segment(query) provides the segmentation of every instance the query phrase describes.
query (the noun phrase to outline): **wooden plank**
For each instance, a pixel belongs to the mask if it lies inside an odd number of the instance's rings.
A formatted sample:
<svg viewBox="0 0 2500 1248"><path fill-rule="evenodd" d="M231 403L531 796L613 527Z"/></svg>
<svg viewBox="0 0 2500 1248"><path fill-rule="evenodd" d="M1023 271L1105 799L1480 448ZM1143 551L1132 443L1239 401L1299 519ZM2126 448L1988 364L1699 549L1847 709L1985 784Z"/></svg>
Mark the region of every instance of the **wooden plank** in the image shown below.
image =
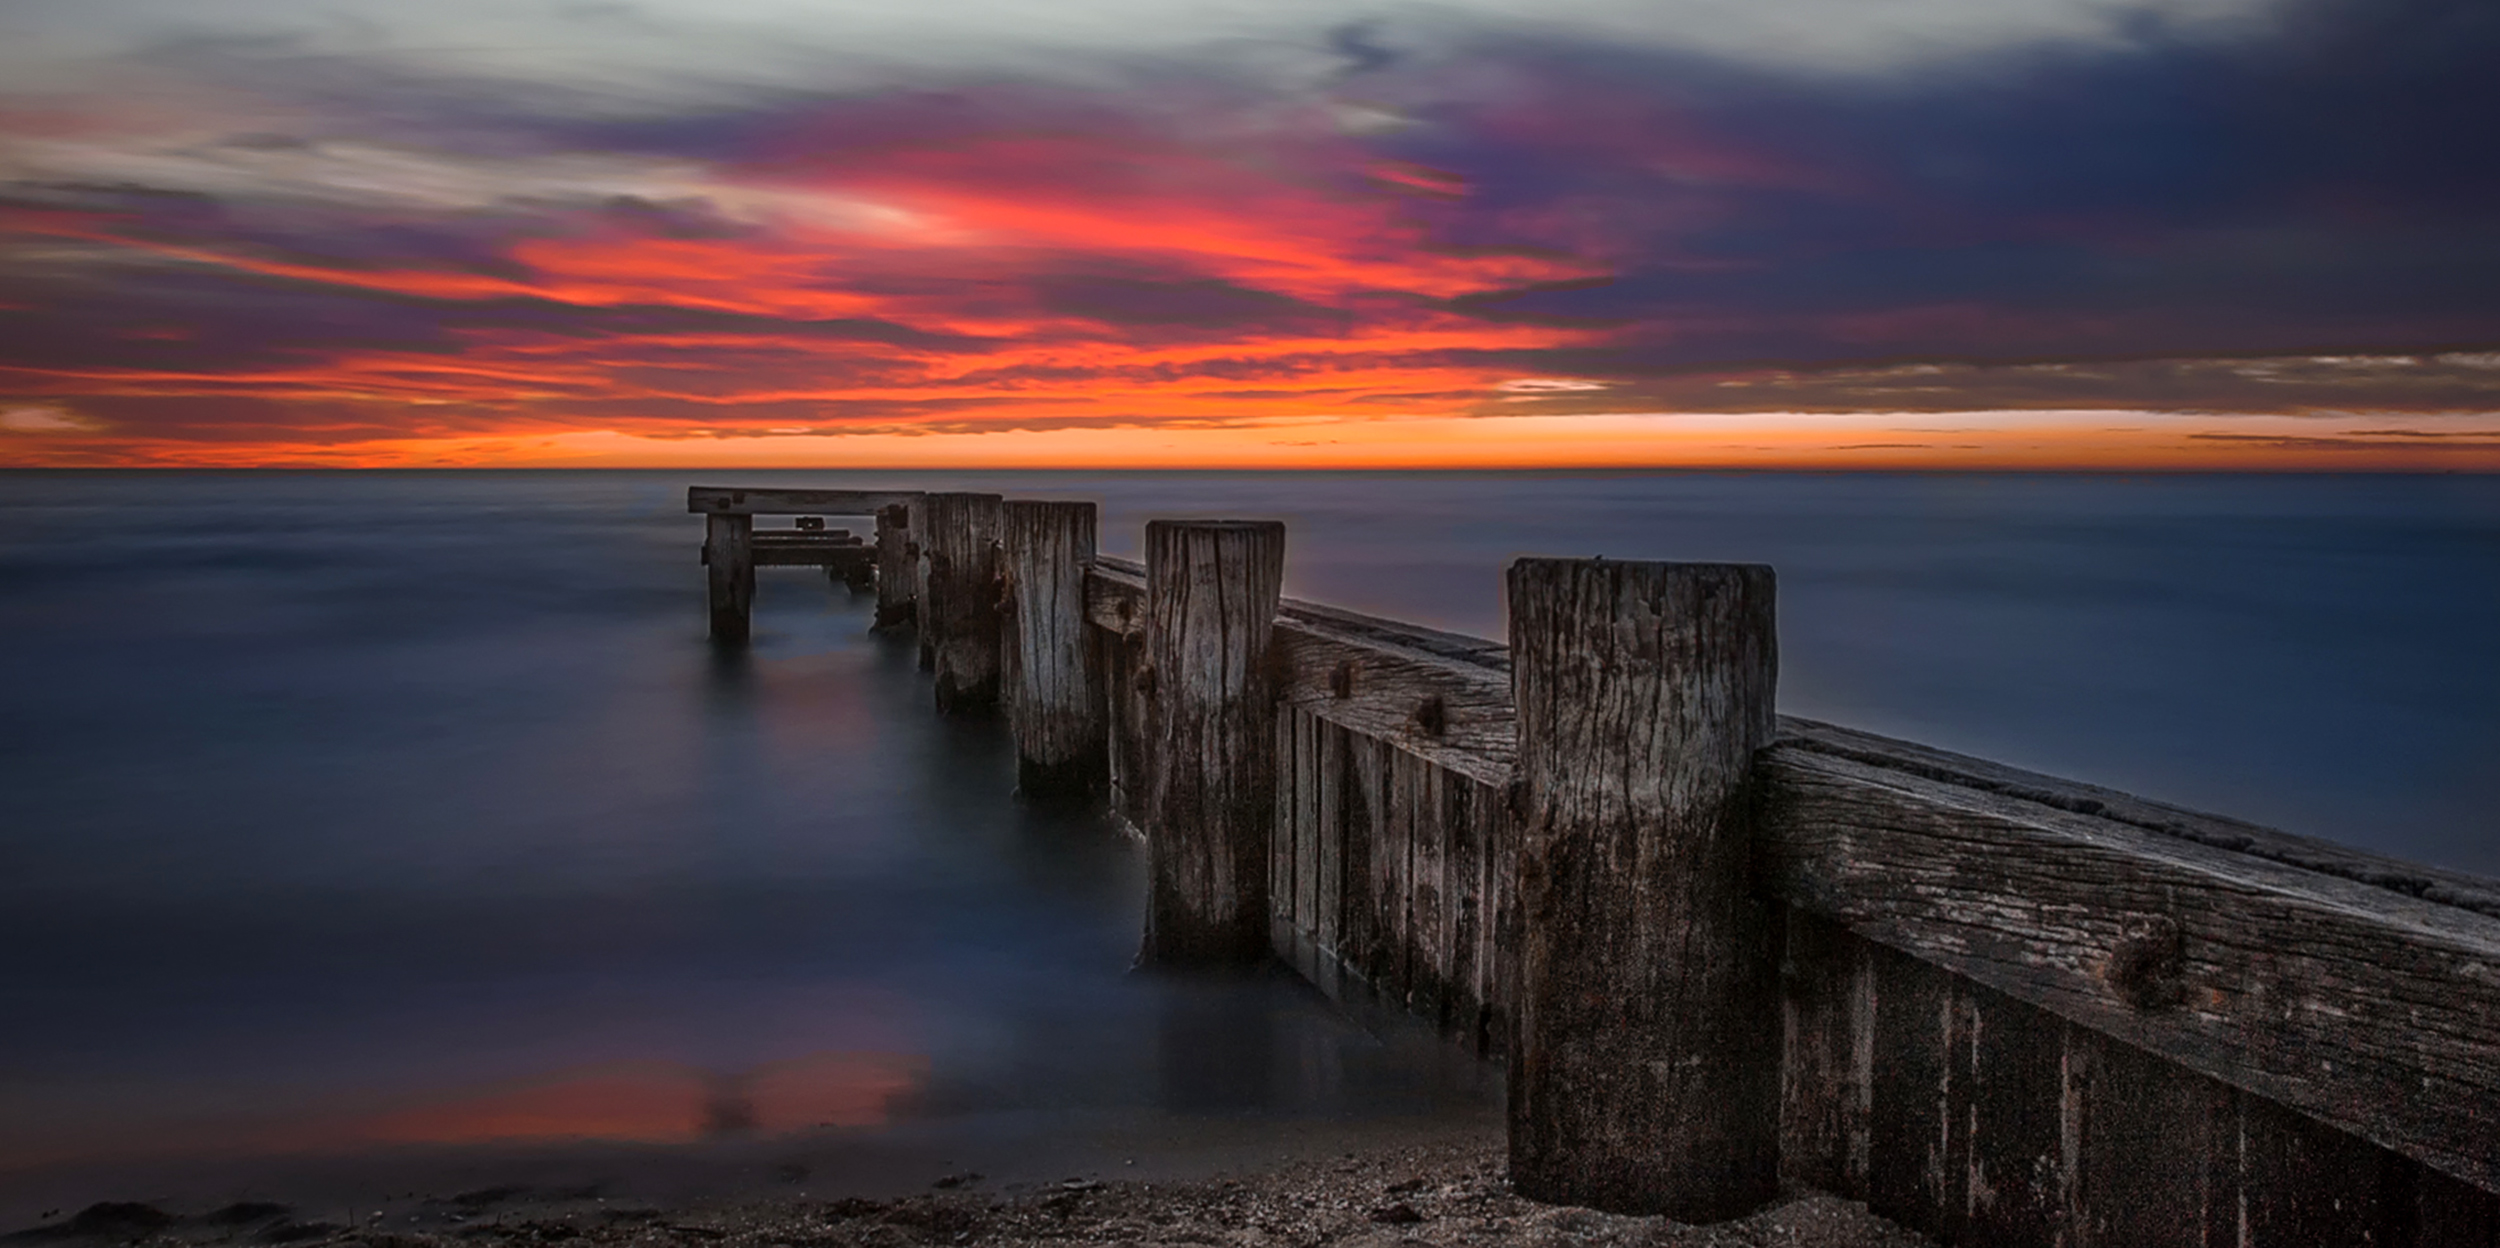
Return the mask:
<svg viewBox="0 0 2500 1248"><path fill-rule="evenodd" d="M2500 917L2500 880L2396 859L2243 821L2152 801L2112 789L2028 771L1909 742L1785 715L1779 725L1783 744L2076 813L2100 817L2159 834L2385 889L2410 897Z"/></svg>
<svg viewBox="0 0 2500 1248"><path fill-rule="evenodd" d="M1454 1035L1481 1048L1482 1002L1477 956L1481 946L1483 826L1477 809L1488 787L1464 776L1443 772L1441 822L1446 834L1442 887L1445 906L1445 935L1440 945L1440 967L1447 1001L1445 1026Z"/></svg>
<svg viewBox="0 0 2500 1248"><path fill-rule="evenodd" d="M1705 1223L1744 1215L1777 1195L1779 1064L1776 935L1754 887L1751 758L1773 739L1777 661L1773 570L1761 565L1518 559L1506 577L1517 705L1519 771L1530 813L1519 868L1526 923L1509 1113L1513 1188L1531 1198Z"/></svg>
<svg viewBox="0 0 2500 1248"><path fill-rule="evenodd" d="M2500 1194L2485 1191L2437 1171L2422 1167L2414 1185L2413 1242L2416 1248L2500 1248Z"/></svg>
<svg viewBox="0 0 2500 1248"><path fill-rule="evenodd" d="M2269 1098L2487 1188L2500 1182L2500 973L2500 923L2480 914L2119 823L1786 745L1764 752L1758 774L1769 795L1763 841L1765 880L1782 899L1843 921L1855 931L2219 1080Z"/></svg>
<svg viewBox="0 0 2500 1248"><path fill-rule="evenodd" d="M907 526L906 552L909 562L912 596L916 604L916 639L919 668L924 671L935 671L938 628L933 622L930 603L929 574L930 554L933 549L931 509L925 497L910 499L905 505Z"/></svg>
<svg viewBox="0 0 2500 1248"><path fill-rule="evenodd" d="M1781 1166L1784 1179L1861 1201L1866 1195L1868 1094L1872 1077L1874 991L1869 944L1837 925L1783 905Z"/></svg>
<svg viewBox="0 0 2500 1248"><path fill-rule="evenodd" d="M1408 883L1412 838L1411 805L1401 787L1402 771L1396 766L1397 749L1370 736L1352 735L1370 816L1374 954L1369 977L1374 988L1393 1008L1403 1008L1411 982L1408 961L1411 950L1408 921L1411 892Z"/></svg>
<svg viewBox="0 0 2500 1248"><path fill-rule="evenodd" d="M843 546L836 544L810 545L794 543L767 544L759 542L751 548L751 566L821 567L846 576L854 570L872 565L873 554L860 545Z"/></svg>
<svg viewBox="0 0 2500 1248"><path fill-rule="evenodd" d="M1478 1038L1479 1052L1489 1056L1507 1052L1508 983L1503 968L1505 906L1515 866L1515 833L1507 808L1508 787L1478 783L1474 814L1480 841L1475 995L1479 1005Z"/></svg>
<svg viewBox="0 0 2500 1248"><path fill-rule="evenodd" d="M917 500L921 491L691 486L687 493L689 513L716 515L872 515L885 506Z"/></svg>
<svg viewBox="0 0 2500 1248"><path fill-rule="evenodd" d="M1310 725L1320 758L1320 809L1318 813L1318 873L1313 880L1313 907L1319 918L1312 937L1360 975L1370 975L1373 925L1370 921L1370 865L1373 861L1373 840L1355 766L1353 738L1336 724L1310 714Z"/></svg>
<svg viewBox="0 0 2500 1248"><path fill-rule="evenodd" d="M2237 1097L2240 1116L2241 1214L2238 1242L2257 1248L2356 1248L2409 1242L2410 1190L2389 1185L2403 1159L2257 1097Z"/></svg>
<svg viewBox="0 0 2500 1248"><path fill-rule="evenodd" d="M1152 966L1256 964L1269 953L1267 882L1275 798L1274 709L1267 658L1284 559L1285 526L1272 521L1152 521L1148 522L1147 676L1151 685L1146 822L1149 886L1147 935L1141 961Z"/></svg>
<svg viewBox="0 0 2500 1248"><path fill-rule="evenodd" d="M1110 765L1111 813L1130 833L1142 839L1146 792L1146 761L1149 731L1147 699L1143 689L1143 636L1092 629L1104 677L1107 745Z"/></svg>
<svg viewBox="0 0 2500 1248"><path fill-rule="evenodd" d="M1967 1108L1958 1099L1949 1053L1955 1048L1960 1015L1949 973L1888 948L1870 953L1874 979L1873 1078L1868 1098L1869 1165L1866 1197L1869 1209L1910 1226L1947 1234L1951 1206L1946 1177L1954 1165L1951 1153L1955 1110Z"/></svg>
<svg viewBox="0 0 2500 1248"><path fill-rule="evenodd" d="M873 627L880 629L894 629L910 625L915 617L917 586L916 570L912 566L908 504L894 503L880 508L876 514L876 549L878 602Z"/></svg>
<svg viewBox="0 0 2500 1248"><path fill-rule="evenodd" d="M2067 1187L2063 1141L2065 1022L2041 1010L1982 988L1964 992L1969 1017L1967 1162L1960 1176L1962 1242L2049 1248L2060 1243L2067 1220Z"/></svg>
<svg viewBox="0 0 2500 1248"><path fill-rule="evenodd" d="M1273 824L1269 860L1270 946L1280 957L1290 963L1300 922L1294 880L1300 867L1295 822L1295 785L1286 781L1298 765L1296 716L1287 708L1274 715L1275 744L1279 782L1275 787Z"/></svg>
<svg viewBox="0 0 2500 1248"><path fill-rule="evenodd" d="M1329 942L1322 932L1320 882L1322 866L1318 820L1318 761L1320 724L1315 717L1291 705L1280 708L1280 715L1293 725L1295 752L1291 776L1295 870L1289 882L1299 928L1324 949Z"/></svg>
<svg viewBox="0 0 2500 1248"><path fill-rule="evenodd" d="M1448 1000L1449 937L1446 904L1447 841L1445 779L1450 774L1400 749L1395 756L1405 779L1410 836L1409 874L1410 1012L1440 1027L1445 1025Z"/></svg>
<svg viewBox="0 0 2500 1248"><path fill-rule="evenodd" d="M2073 1248L2238 1248L2239 1194L2238 1094L2228 1088L2085 1028L2065 1027L2064 1058L2067 1207Z"/></svg>

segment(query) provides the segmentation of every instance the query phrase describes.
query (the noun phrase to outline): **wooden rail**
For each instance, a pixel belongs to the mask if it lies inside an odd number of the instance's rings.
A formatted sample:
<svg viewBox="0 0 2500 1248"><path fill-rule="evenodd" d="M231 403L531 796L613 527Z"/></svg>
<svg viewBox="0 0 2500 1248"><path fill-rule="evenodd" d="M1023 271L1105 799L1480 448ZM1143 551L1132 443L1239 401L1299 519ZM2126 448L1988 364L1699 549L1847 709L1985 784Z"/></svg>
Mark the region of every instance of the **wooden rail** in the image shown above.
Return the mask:
<svg viewBox="0 0 2500 1248"><path fill-rule="evenodd" d="M1513 1062L1513 1179L1532 1196L1717 1217L1761 1200L1771 1173L1852 1196L1949 1242L2021 1245L2500 1245L2500 884L1828 724L1782 716L1734 773L1742 816L1620 813L1694 787L1657 780L1731 715L1768 714L1768 686L1710 711L1730 686L1708 674L1748 653L1678 603L1725 601L1709 566L1547 561L1542 577L1581 578L1542 615L1537 686L1571 691L1523 726L1511 646L1289 599L1276 600L1256 669L1204 665L1191 630L1248 628L1183 604L1187 583L1256 604L1255 588L1189 573L1167 552L1161 581L1129 560L1084 560L1081 595L1038 586L1059 570L1007 559L1008 653L1059 654L1051 724L1099 723L1107 798L1160 864L1189 862L1157 909L1166 931L1227 932L1258 923L1273 955L1349 1006L1411 1011ZM1202 745L1250 698L1270 731L1257 747ZM1567 797L1573 752L1625 750L1586 797ZM1239 957L1224 939L1194 940L1158 951L1167 964ZM1686 708L1676 727L1573 709L1619 704ZM1683 902L1618 891L1636 877L1672 886ZM1020 754L1081 757L1018 728ZM1590 646L1632 646L1623 662L1589 660ZM1252 851L1264 870L1207 872ZM1247 793L1263 794L1254 826L1235 817ZM880 519L880 583L895 580ZM1620 864L1588 875L1587 854Z"/></svg>

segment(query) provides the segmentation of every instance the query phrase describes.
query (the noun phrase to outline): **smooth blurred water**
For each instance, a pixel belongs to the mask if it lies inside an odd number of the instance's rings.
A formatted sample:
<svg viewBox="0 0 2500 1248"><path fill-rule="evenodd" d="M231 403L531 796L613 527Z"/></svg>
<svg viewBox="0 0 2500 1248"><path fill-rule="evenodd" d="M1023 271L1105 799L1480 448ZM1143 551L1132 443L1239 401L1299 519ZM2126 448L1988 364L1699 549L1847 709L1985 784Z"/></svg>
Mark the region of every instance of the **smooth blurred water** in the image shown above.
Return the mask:
<svg viewBox="0 0 2500 1248"><path fill-rule="evenodd" d="M120 1157L281 1153L569 1136L671 1142L958 1120L1069 1121L1108 1113L1190 1120L1476 1112L1496 1091L1341 1021L1288 983L1198 985L1129 977L1142 891L1137 852L1096 818L1036 816L1009 799L1011 757L998 727L938 720L908 648L868 636L869 602L800 569L764 571L752 657L723 661L707 646L688 483L897 485L1101 499L1106 549L1131 554L1147 516L1235 514L1289 520L1288 593L1500 638L1499 568L1519 553L1767 561L1780 570L1783 708L2460 868L2500 873L2500 478L1473 474L944 474L786 473L0 474L0 1172Z"/></svg>

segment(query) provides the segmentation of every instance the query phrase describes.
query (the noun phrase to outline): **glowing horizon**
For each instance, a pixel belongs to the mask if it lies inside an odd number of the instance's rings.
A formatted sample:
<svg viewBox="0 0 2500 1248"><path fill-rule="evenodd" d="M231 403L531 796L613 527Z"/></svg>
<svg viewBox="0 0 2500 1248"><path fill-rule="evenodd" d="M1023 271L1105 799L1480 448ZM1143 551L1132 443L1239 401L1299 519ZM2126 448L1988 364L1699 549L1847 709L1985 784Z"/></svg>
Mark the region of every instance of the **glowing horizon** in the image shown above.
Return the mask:
<svg viewBox="0 0 2500 1248"><path fill-rule="evenodd" d="M2294 24L2289 0L2132 0L2146 24L2101 26L2095 6L2028 0L1983 29L1949 5L1908 5L1855 43L1784 44L1743 23L1672 28L1605 0L1538 22L1486 0L1429 20L1276 13L1252 57L1234 27L1125 43L1102 0L1092 48L1010 19L976 49L846 14L874 47L828 51L831 28L765 5L741 34L667 0L637 35L560 14L537 36L580 45L579 60L531 60L519 24L456 55L417 39L420 18L345 35L281 0L236 0L232 30L299 29L286 37L182 38L149 0L38 12L0 90L0 466L1793 467L2500 470L2500 312L2500 252L2482 207L2500 192L2500 159L2385 140L2490 86L2472 47L2343 50L2318 38L2366 39L2360 0L2319 0ZM2207 84L2146 112L2122 105L2145 82ZM791 44L787 58L740 69L762 30ZM1818 0L1786 0L1800 21L1861 21Z"/></svg>

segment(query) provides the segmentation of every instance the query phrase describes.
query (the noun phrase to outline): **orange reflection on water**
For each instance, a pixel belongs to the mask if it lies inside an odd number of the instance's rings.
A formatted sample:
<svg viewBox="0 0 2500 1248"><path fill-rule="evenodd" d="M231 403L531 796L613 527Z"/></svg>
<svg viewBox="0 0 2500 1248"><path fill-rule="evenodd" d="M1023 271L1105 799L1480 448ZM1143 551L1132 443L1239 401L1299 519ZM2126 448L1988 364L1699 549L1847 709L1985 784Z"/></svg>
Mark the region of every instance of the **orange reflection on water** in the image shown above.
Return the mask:
<svg viewBox="0 0 2500 1248"><path fill-rule="evenodd" d="M621 1062L578 1068L494 1086L456 1092L422 1104L278 1132L287 1138L270 1142L284 1148L331 1148L364 1144L450 1144L587 1139L650 1143L685 1143L751 1132L776 1133L823 1127L875 1127L889 1123L897 1099L917 1089L925 1080L929 1063L919 1055L835 1051L724 1074L666 1061Z"/></svg>

